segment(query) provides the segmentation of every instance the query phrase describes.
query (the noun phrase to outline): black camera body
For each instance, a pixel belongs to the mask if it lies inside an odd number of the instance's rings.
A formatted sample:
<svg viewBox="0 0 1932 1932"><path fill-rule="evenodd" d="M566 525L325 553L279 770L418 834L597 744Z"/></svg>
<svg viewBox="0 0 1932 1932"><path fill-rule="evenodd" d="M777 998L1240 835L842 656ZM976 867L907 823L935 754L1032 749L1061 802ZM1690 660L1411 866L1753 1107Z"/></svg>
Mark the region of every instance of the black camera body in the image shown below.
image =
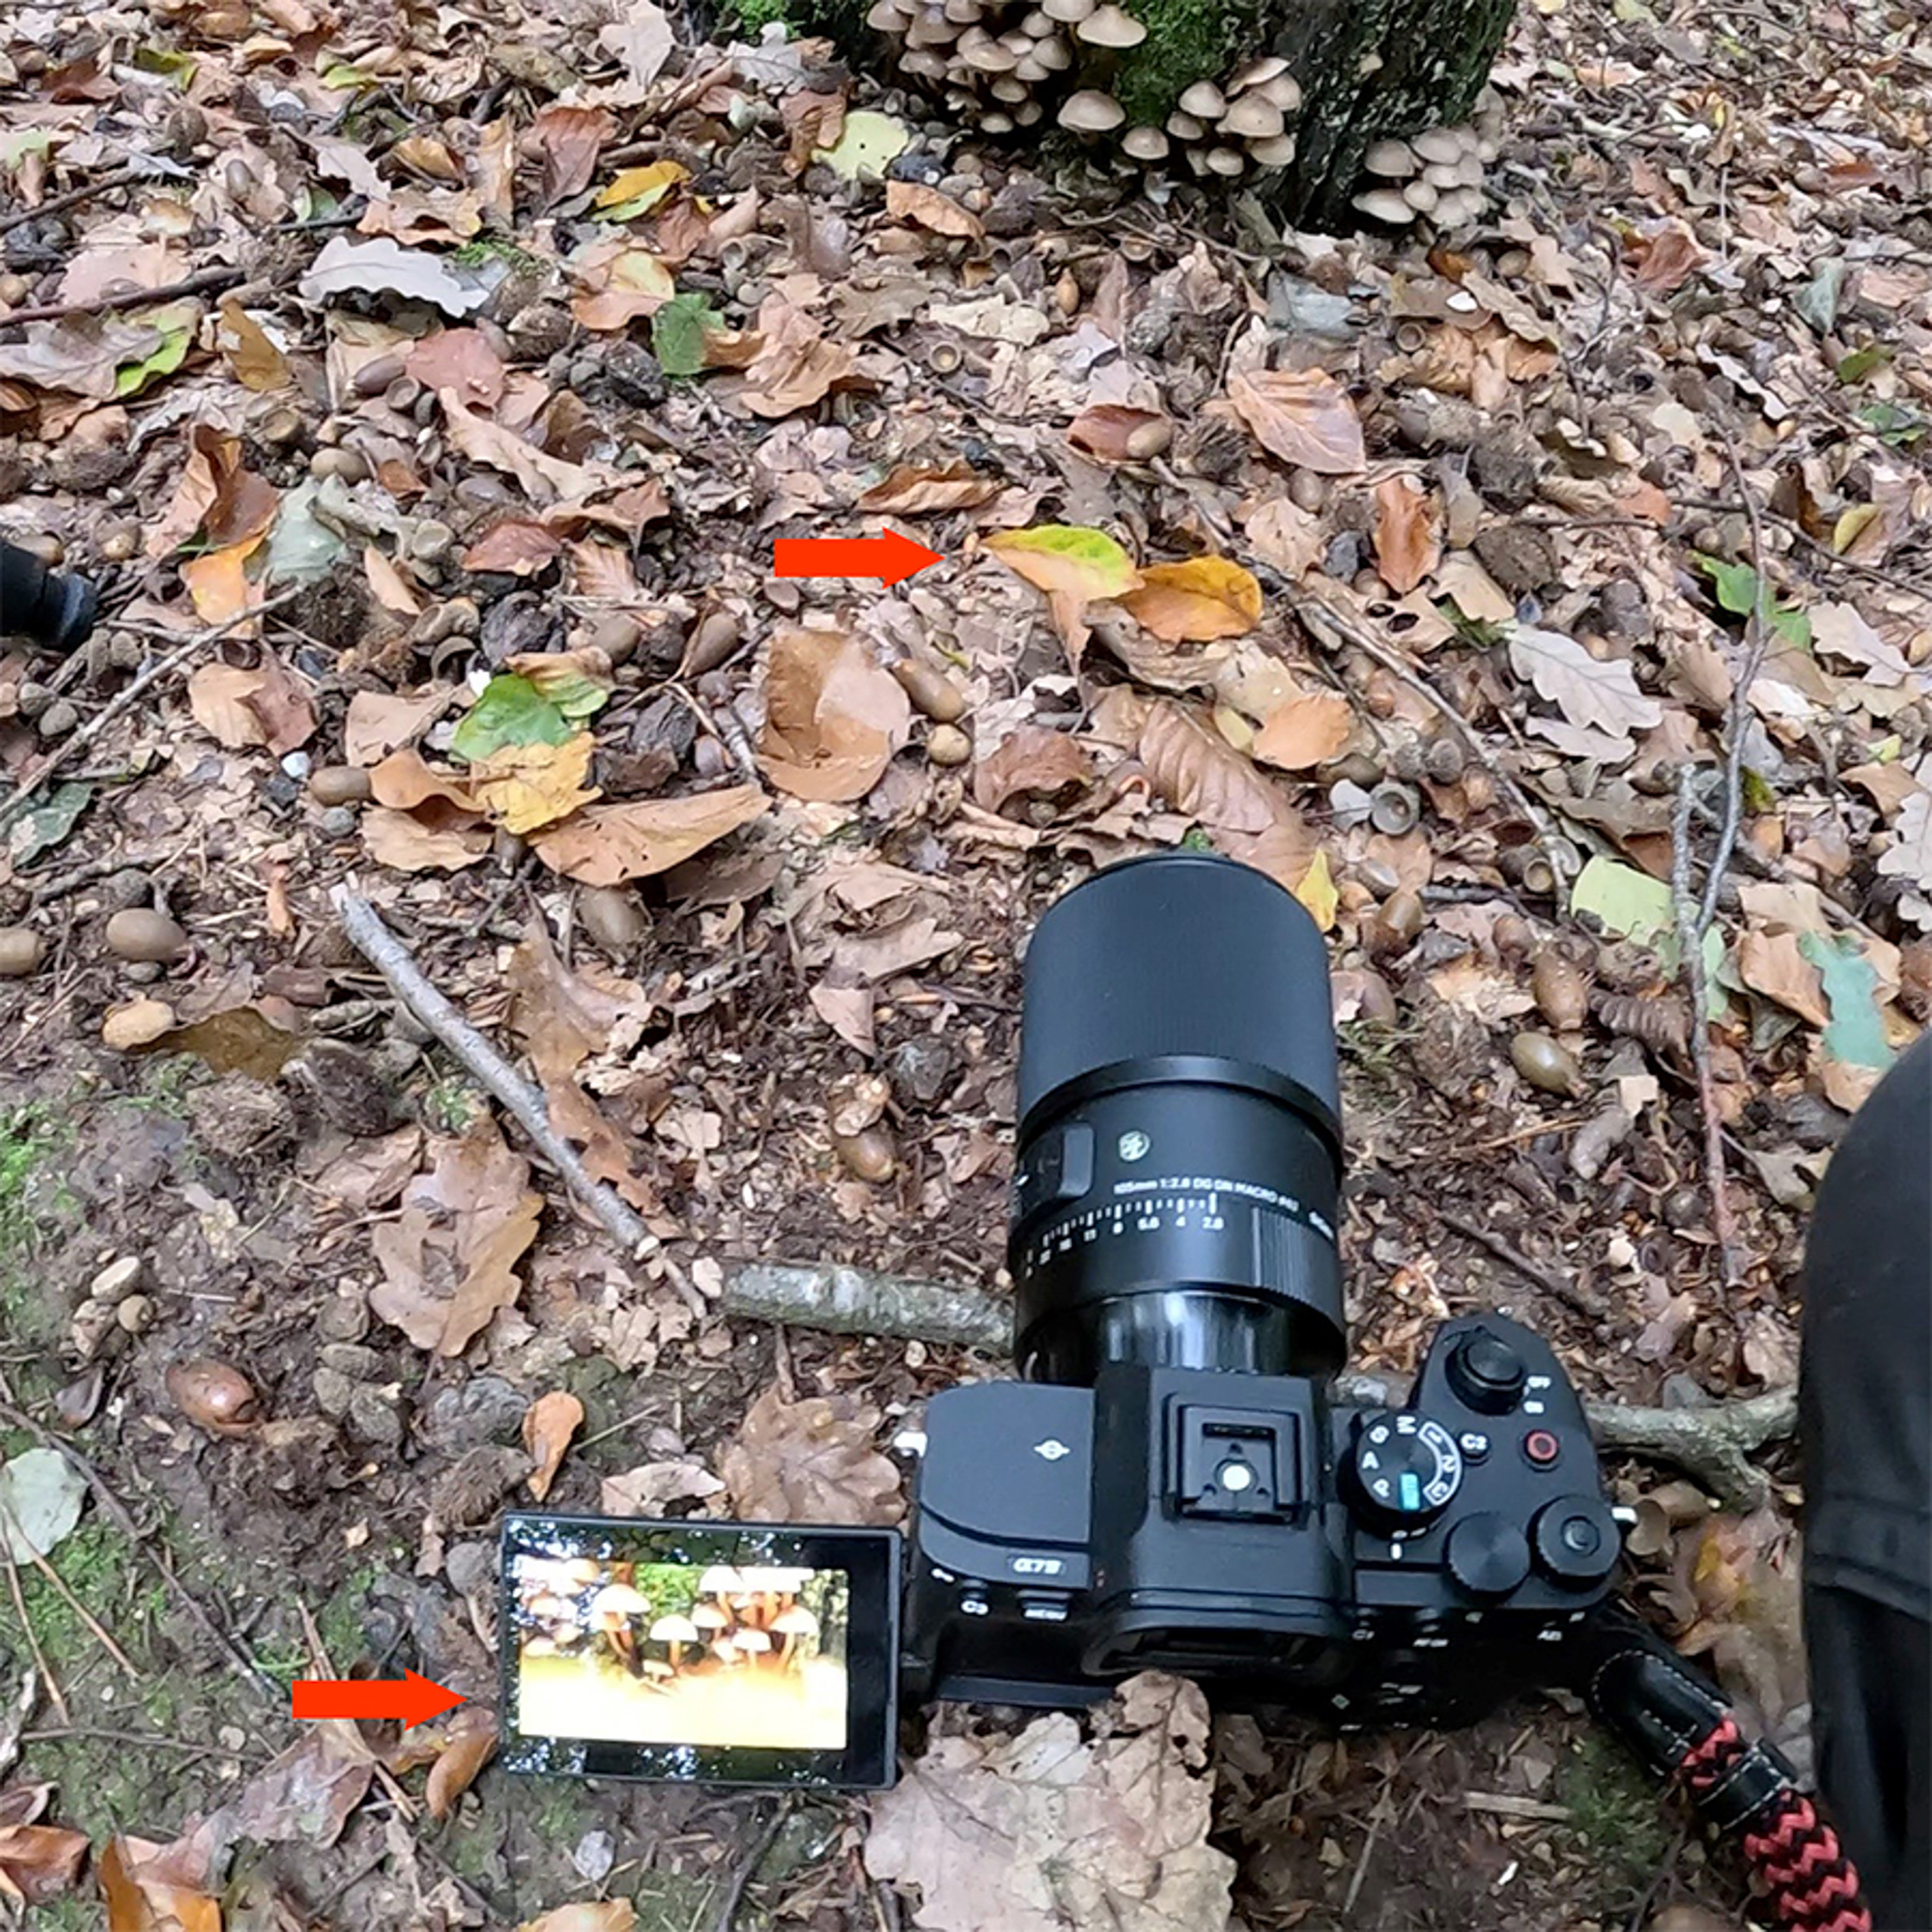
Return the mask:
<svg viewBox="0 0 1932 1932"><path fill-rule="evenodd" d="M906 1583L902 1674L909 1694L1037 1705L1088 1703L1135 1671L1157 1666L1203 1680L1221 1703L1293 1707L1342 1724L1465 1723L1526 1688L1564 1679L1566 1641L1606 1594L1620 1547L1579 1402L1546 1343L1494 1314L1452 1320L1435 1336L1404 1409L1335 1405L1329 1389L1347 1352L1336 1236L1341 1150L1325 955L1312 920L1263 875L1211 858L1163 857L1114 867L1074 890L1042 919L1028 958L1018 1167L1009 1252L1022 1382L985 1382L942 1393L928 1404Z"/></svg>

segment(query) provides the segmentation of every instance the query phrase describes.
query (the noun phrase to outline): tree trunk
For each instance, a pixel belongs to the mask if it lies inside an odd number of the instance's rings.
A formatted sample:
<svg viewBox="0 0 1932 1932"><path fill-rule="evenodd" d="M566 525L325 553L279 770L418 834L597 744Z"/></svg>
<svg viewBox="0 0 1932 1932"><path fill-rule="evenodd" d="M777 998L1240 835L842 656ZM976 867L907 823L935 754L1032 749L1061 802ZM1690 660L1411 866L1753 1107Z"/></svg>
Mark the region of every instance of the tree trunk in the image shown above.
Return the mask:
<svg viewBox="0 0 1932 1932"><path fill-rule="evenodd" d="M883 0L898 14L898 26L879 32L866 23L872 0L797 0L811 25L832 31L855 64L886 83L919 85L942 99L965 130L1017 120L1010 138L1022 142L1051 137L1070 97L1085 90L1108 97L1123 111L1118 125L1083 132L1092 153L1122 161L1124 137L1166 138L1169 154L1146 163L1151 171L1245 181L1280 216L1302 228L1346 227L1362 221L1350 204L1363 185L1363 156L1374 142L1468 120L1514 13L1514 0L1119 0L1119 9L1147 33L1137 46L1110 49L1082 38L1093 20L1056 25L1053 38L1072 58L1042 76L1023 58L1018 73L999 68L1001 39L1018 33L1040 0L954 0L951 18L942 0ZM1198 137L1174 122L1182 95L1198 82L1212 82L1233 101L1237 82L1268 55L1286 62L1301 99L1284 112L1293 158L1265 133L1244 139L1204 120ZM978 10L981 18L962 24L956 16Z"/></svg>

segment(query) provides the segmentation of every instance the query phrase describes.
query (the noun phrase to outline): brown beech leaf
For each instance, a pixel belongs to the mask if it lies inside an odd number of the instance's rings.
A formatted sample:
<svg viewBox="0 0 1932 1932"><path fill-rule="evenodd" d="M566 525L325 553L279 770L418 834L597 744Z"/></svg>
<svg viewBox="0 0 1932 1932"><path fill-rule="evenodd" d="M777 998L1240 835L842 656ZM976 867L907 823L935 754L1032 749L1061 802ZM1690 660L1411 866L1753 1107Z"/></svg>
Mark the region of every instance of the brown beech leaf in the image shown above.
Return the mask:
<svg viewBox="0 0 1932 1932"><path fill-rule="evenodd" d="M268 652L257 666L245 668L216 662L201 666L188 680L189 706L197 722L228 750L264 746L279 757L304 745L316 730L316 720L306 682Z"/></svg>
<svg viewBox="0 0 1932 1932"><path fill-rule="evenodd" d="M449 443L460 453L490 468L514 475L533 500L572 498L588 495L607 480L592 469L554 457L504 426L469 411L456 389L438 390Z"/></svg>
<svg viewBox="0 0 1932 1932"><path fill-rule="evenodd" d="M408 352L408 372L427 388L453 390L468 407L486 411L494 409L505 393L507 371L505 365L481 330L468 327L441 328L420 339Z"/></svg>
<svg viewBox="0 0 1932 1932"><path fill-rule="evenodd" d="M1379 575L1397 595L1408 595L1434 571L1442 554L1436 497L1412 475L1397 474L1385 478L1376 488L1377 519L1374 541Z"/></svg>
<svg viewBox="0 0 1932 1932"><path fill-rule="evenodd" d="M1263 604L1261 586L1251 572L1224 557L1204 555L1177 563L1147 565L1140 571L1141 584L1118 600L1143 627L1168 642L1204 642L1244 635L1259 621Z"/></svg>
<svg viewBox="0 0 1932 1932"><path fill-rule="evenodd" d="M980 507L996 497L1006 486L1001 479L983 475L962 461L936 468L900 466L861 497L856 506L861 511L903 515L932 514Z"/></svg>
<svg viewBox="0 0 1932 1932"><path fill-rule="evenodd" d="M487 826L476 820L440 827L428 824L409 812L373 805L363 808L358 827L370 857L383 865L401 871L458 870L480 862L490 852L494 837Z"/></svg>
<svg viewBox="0 0 1932 1932"><path fill-rule="evenodd" d="M400 1216L372 1230L372 1243L384 1277L370 1293L370 1306L382 1319L402 1329L416 1346L448 1356L459 1355L499 1309L513 1305L522 1288L515 1264L535 1236L543 1197L528 1185L529 1163L506 1145L493 1118L485 1114L464 1136L433 1142L434 1166L406 1187Z"/></svg>
<svg viewBox="0 0 1932 1932"><path fill-rule="evenodd" d="M233 296L225 298L219 308L219 342L239 382L249 390L264 394L289 385L290 377L286 358L257 322L243 308Z"/></svg>
<svg viewBox="0 0 1932 1932"><path fill-rule="evenodd" d="M938 189L920 183L894 179L887 183L887 213L894 219L910 221L942 237L974 241L982 240L984 231L980 219Z"/></svg>
<svg viewBox="0 0 1932 1932"><path fill-rule="evenodd" d="M535 1464L527 1481L531 1493L539 1502L546 1498L568 1447L585 1418L584 1406L578 1397L564 1391L552 1391L539 1398L526 1411L522 1424L523 1440Z"/></svg>
<svg viewBox="0 0 1932 1932"><path fill-rule="evenodd" d="M1319 563L1325 550L1326 534L1321 520L1298 506L1285 495L1263 501L1248 515L1244 526L1250 549L1259 558L1291 579L1296 581Z"/></svg>
<svg viewBox="0 0 1932 1932"><path fill-rule="evenodd" d="M449 1817L463 1795L498 1748L498 1734L496 1714L488 1707L467 1702L453 1719L446 1742L431 1767L425 1789L425 1802L432 1817L440 1821Z"/></svg>
<svg viewBox="0 0 1932 1932"><path fill-rule="evenodd" d="M1802 952L1799 935L1789 932L1772 934L1747 929L1737 942L1735 961L1739 977L1748 988L1794 1012L1814 1026L1825 1028L1833 1018L1826 1000L1820 969Z"/></svg>
<svg viewBox="0 0 1932 1932"><path fill-rule="evenodd" d="M552 868L590 885L612 885L664 872L760 815L767 808L768 800L758 786L749 784L681 798L646 800L584 808L562 824L537 832L530 841L540 860Z"/></svg>
<svg viewBox="0 0 1932 1932"><path fill-rule="evenodd" d="M1258 834L1293 816L1289 803L1241 753L1231 746L1209 725L1177 701L1163 698L1152 701L1140 732L1138 753L1155 792L1175 809L1212 827L1234 833Z"/></svg>
<svg viewBox="0 0 1932 1932"><path fill-rule="evenodd" d="M719 1464L736 1515L749 1521L803 1521L853 1524L892 1524L901 1520L905 1507L899 1467L873 1445L881 1411L857 1396L842 1394L786 1403L775 1386L759 1396L747 1412L735 1440L724 1448Z"/></svg>
<svg viewBox="0 0 1932 1932"><path fill-rule="evenodd" d="M574 970L564 965L541 918L532 920L511 956L504 979L511 997L510 1025L522 1039L539 1077L546 1081L574 1074L587 1058L608 1051L620 1029L627 1029L633 1041L652 1011L652 1000L639 983L587 960Z"/></svg>
<svg viewBox="0 0 1932 1932"><path fill-rule="evenodd" d="M413 617L420 614L422 607L412 580L400 566L372 543L363 547L362 557L365 577L372 594L382 608L399 615Z"/></svg>
<svg viewBox="0 0 1932 1932"><path fill-rule="evenodd" d="M1208 1844L1215 1776L1208 1758L1209 1712L1200 1688L1179 1678L1147 1672L1121 1686L1090 1743L1066 1712L1037 1718L1016 1734L949 1735L931 1741L894 1789L875 1798L863 1857L871 1876L920 1889L919 1923L952 1932L1219 1932L1229 1923L1236 1861Z"/></svg>
<svg viewBox="0 0 1932 1932"><path fill-rule="evenodd" d="M595 741L589 732L582 732L558 746L539 743L525 746L505 745L470 765L468 776L475 797L494 822L522 837L558 822L602 795L586 782Z"/></svg>
<svg viewBox="0 0 1932 1932"><path fill-rule="evenodd" d="M816 801L844 802L864 797L875 784L910 732L911 707L904 690L859 640L840 634L794 627L780 631L772 639L766 676L767 720L758 746L760 765L772 781L792 795Z"/></svg>
<svg viewBox="0 0 1932 1932"><path fill-rule="evenodd" d="M1040 725L1023 724L1003 740L991 753L976 762L973 775L974 801L983 810L997 812L1009 798L1021 793L1053 794L1069 784L1090 784L1094 775L1092 759L1086 749L1068 734Z"/></svg>
<svg viewBox="0 0 1932 1932"><path fill-rule="evenodd" d="M1322 474L1353 475L1367 468L1360 417L1343 385L1321 368L1293 371L1234 372L1229 381L1229 399L1261 445L1283 462Z"/></svg>
<svg viewBox="0 0 1932 1932"><path fill-rule="evenodd" d="M758 416L777 418L812 406L854 374L854 352L846 342L824 340L818 322L776 294L767 298L760 309L756 330L759 346L747 370L739 400Z"/></svg>
<svg viewBox="0 0 1932 1932"><path fill-rule="evenodd" d="M45 1809L55 1787L43 1784L17 1784L0 1792L0 1897L32 1905L43 1903L74 1886L90 1843L85 1833L36 1823Z"/></svg>
<svg viewBox="0 0 1932 1932"><path fill-rule="evenodd" d="M415 695L372 691L355 692L351 697L343 734L343 756L347 763L362 767L376 766L413 740L447 710L455 695L453 688L441 685ZM391 798L381 802L396 806L400 801Z"/></svg>
<svg viewBox="0 0 1932 1932"><path fill-rule="evenodd" d="M540 204L546 210L584 189L592 179L601 147L610 137L616 124L606 109L551 104L536 114L530 129L541 155Z"/></svg>
<svg viewBox="0 0 1932 1932"><path fill-rule="evenodd" d="M565 549L565 539L539 520L512 517L495 525L466 550L461 560L466 570L529 577L547 568Z"/></svg>
<svg viewBox="0 0 1932 1932"><path fill-rule="evenodd" d="M220 1901L201 1889L208 1880L208 1856L195 1850L191 1839L167 1846L124 1834L111 1838L99 1857L98 1874L106 1908L106 1932L223 1932Z"/></svg>
<svg viewBox="0 0 1932 1932"><path fill-rule="evenodd" d="M561 1906L521 1925L517 1932L635 1932L637 1918L635 1908L627 1901L619 1899Z"/></svg>
<svg viewBox="0 0 1932 1932"><path fill-rule="evenodd" d="M1334 756L1350 734L1353 719L1348 699L1328 692L1307 692L1267 714L1254 742L1253 755L1263 762L1290 771L1306 770Z"/></svg>
<svg viewBox="0 0 1932 1932"><path fill-rule="evenodd" d="M1629 250L1627 258L1637 261L1633 279L1649 294L1671 294L1702 267L1707 255L1688 224L1674 216L1662 222Z"/></svg>
<svg viewBox="0 0 1932 1932"><path fill-rule="evenodd" d="M1160 412L1113 403L1092 406L1073 419L1065 432L1072 448L1096 461L1115 465L1145 461L1166 448L1173 436L1172 420Z"/></svg>
<svg viewBox="0 0 1932 1932"><path fill-rule="evenodd" d="M687 1502L707 1501L724 1492L725 1485L696 1462L671 1460L645 1464L601 1481L599 1509L606 1515L621 1517L661 1517L668 1507Z"/></svg>

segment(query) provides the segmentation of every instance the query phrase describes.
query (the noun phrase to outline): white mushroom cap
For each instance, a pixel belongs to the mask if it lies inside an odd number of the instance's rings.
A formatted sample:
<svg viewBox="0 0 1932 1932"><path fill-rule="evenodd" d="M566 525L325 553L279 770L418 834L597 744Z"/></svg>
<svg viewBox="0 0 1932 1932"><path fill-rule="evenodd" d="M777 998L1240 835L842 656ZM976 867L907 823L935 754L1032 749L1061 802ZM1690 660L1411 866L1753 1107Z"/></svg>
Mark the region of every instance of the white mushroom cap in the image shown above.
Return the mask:
<svg viewBox="0 0 1932 1932"><path fill-rule="evenodd" d="M1253 94L1236 99L1217 124L1222 132L1249 139L1272 138L1284 132L1285 121L1282 112L1263 98Z"/></svg>
<svg viewBox="0 0 1932 1932"><path fill-rule="evenodd" d="M1289 63L1284 58L1269 56L1252 61L1236 71L1230 82L1231 91L1237 92L1278 79L1289 71Z"/></svg>
<svg viewBox="0 0 1932 1932"><path fill-rule="evenodd" d="M698 1581L698 1592L703 1595L721 1595L739 1592L743 1589L741 1574L737 1568L730 1566L710 1566L703 1571Z"/></svg>
<svg viewBox="0 0 1932 1932"><path fill-rule="evenodd" d="M1296 152L1295 135L1285 133L1272 138L1249 142L1248 153L1258 165L1266 168L1282 168L1293 162Z"/></svg>
<svg viewBox="0 0 1932 1932"><path fill-rule="evenodd" d="M1218 146L1208 149L1207 156L1207 165L1213 173L1230 178L1237 177L1245 170L1245 157L1236 149Z"/></svg>
<svg viewBox="0 0 1932 1932"><path fill-rule="evenodd" d="M911 48L899 58L897 65L900 71L927 80L938 80L944 78L948 71L947 64L942 58L926 49Z"/></svg>
<svg viewBox="0 0 1932 1932"><path fill-rule="evenodd" d="M1376 141L1369 146L1364 156L1364 166L1369 173L1387 179L1405 179L1418 172L1419 164L1415 152L1406 142L1392 138Z"/></svg>
<svg viewBox="0 0 1932 1932"><path fill-rule="evenodd" d="M1029 89L1025 82L1016 74L997 76L990 84L989 91L996 99L1009 105L1017 104L1029 98Z"/></svg>
<svg viewBox="0 0 1932 1932"><path fill-rule="evenodd" d="M1134 159L1146 162L1156 162L1167 157L1171 146L1166 135L1157 128L1143 126L1129 128L1122 137L1122 150Z"/></svg>
<svg viewBox="0 0 1932 1932"><path fill-rule="evenodd" d="M1398 188L1377 188L1355 196L1352 204L1354 208L1378 220L1397 225L1405 225L1412 220L1414 213Z"/></svg>
<svg viewBox="0 0 1932 1932"><path fill-rule="evenodd" d="M816 1634L819 1628L818 1620L811 1612L801 1605L785 1611L775 1622L773 1629L781 1634L792 1635Z"/></svg>
<svg viewBox="0 0 1932 1932"><path fill-rule="evenodd" d="M596 1582L604 1574L602 1566L593 1558L571 1559L563 1567L570 1581L581 1586Z"/></svg>
<svg viewBox="0 0 1932 1932"><path fill-rule="evenodd" d="M1037 40L1047 38L1054 32L1056 22L1041 9L1036 6L1021 18L1019 31Z"/></svg>
<svg viewBox="0 0 1932 1932"><path fill-rule="evenodd" d="M926 8L915 17L906 30L906 43L917 50L952 45L958 37L960 29L947 19L941 10Z"/></svg>
<svg viewBox="0 0 1932 1932"><path fill-rule="evenodd" d="M1433 162L1426 165L1422 172L1422 180L1440 190L1460 185L1457 165Z"/></svg>
<svg viewBox="0 0 1932 1932"><path fill-rule="evenodd" d="M1055 20L1064 24L1076 23L1085 19L1094 12L1098 0L1040 0L1041 10Z"/></svg>
<svg viewBox="0 0 1932 1932"><path fill-rule="evenodd" d="M1052 35L1039 39L1036 43L1033 58L1039 66L1051 71L1064 71L1072 64L1072 53L1064 38L1057 35Z"/></svg>
<svg viewBox="0 0 1932 1932"><path fill-rule="evenodd" d="M1076 92L1064 103L1057 118L1060 126L1079 132L1101 132L1119 127L1125 119L1125 110L1111 96L1090 89Z"/></svg>
<svg viewBox="0 0 1932 1932"><path fill-rule="evenodd" d="M1147 37L1147 26L1108 0L1075 26L1076 37L1088 44L1112 48L1128 48L1140 44Z"/></svg>
<svg viewBox="0 0 1932 1932"><path fill-rule="evenodd" d="M727 1613L713 1605L697 1605L690 1613L691 1622L701 1630L723 1631L728 1628L731 1620Z"/></svg>
<svg viewBox="0 0 1932 1932"><path fill-rule="evenodd" d="M1433 212L1436 207L1439 197L1437 188L1426 179L1417 179L1405 185L1401 191L1402 198L1411 210L1425 213Z"/></svg>
<svg viewBox="0 0 1932 1932"><path fill-rule="evenodd" d="M912 18L909 10L900 7L892 0L875 0L867 16L867 25L880 31L890 33L901 33Z"/></svg>
<svg viewBox="0 0 1932 1932"><path fill-rule="evenodd" d="M1021 89L1021 98L1025 98L1028 87L1039 84L1050 78L1051 70L1036 58L1030 57L1021 60L1010 77L1015 81L1026 84Z"/></svg>
<svg viewBox="0 0 1932 1932"><path fill-rule="evenodd" d="M1479 188L1460 187L1439 196L1433 219L1438 228L1449 229L1460 227L1480 217L1484 209L1484 196Z"/></svg>
<svg viewBox="0 0 1932 1932"><path fill-rule="evenodd" d="M1181 93L1177 103L1179 110L1204 121L1217 121L1227 110L1227 100L1219 88L1210 81L1202 80L1192 84Z"/></svg>
<svg viewBox="0 0 1932 1932"><path fill-rule="evenodd" d="M614 1615L625 1617L648 1613L650 1606L648 1600L630 1585L612 1583L599 1591L592 1601L592 1612L598 1616Z"/></svg>
<svg viewBox="0 0 1932 1932"><path fill-rule="evenodd" d="M973 70L987 73L1009 73L1017 64L1017 57L1009 50L991 38L981 26L969 27L959 40L958 54Z"/></svg>
<svg viewBox="0 0 1932 1932"><path fill-rule="evenodd" d="M982 131L989 134L1005 134L1012 131L1015 124L1010 116L997 109L981 114L979 124Z"/></svg>
<svg viewBox="0 0 1932 1932"><path fill-rule="evenodd" d="M1302 89L1293 73L1285 73L1261 83L1251 90L1286 113L1296 111L1302 104Z"/></svg>
<svg viewBox="0 0 1932 1932"><path fill-rule="evenodd" d="M943 10L948 20L962 26L974 25L982 19L984 11L981 0L943 0Z"/></svg>
<svg viewBox="0 0 1932 1932"><path fill-rule="evenodd" d="M771 1637L765 1632L748 1629L737 1632L730 1640L734 1647L743 1652L752 1653L769 1652L772 1647Z"/></svg>
<svg viewBox="0 0 1932 1932"><path fill-rule="evenodd" d="M714 1640L707 1646L713 1654L727 1662L738 1660L742 1655L732 1638L725 1636Z"/></svg>
<svg viewBox="0 0 1932 1932"><path fill-rule="evenodd" d="M652 1641L688 1643L698 1641L700 1634L696 1625L684 1615L670 1614L658 1619L650 1626L649 1636Z"/></svg>
<svg viewBox="0 0 1932 1932"><path fill-rule="evenodd" d="M1013 119L1020 128L1031 128L1042 119L1044 111L1042 104L1037 99L1031 99L1014 107Z"/></svg>
<svg viewBox="0 0 1932 1932"><path fill-rule="evenodd" d="M1463 151L1461 139L1454 129L1446 128L1429 129L1410 137L1409 144L1425 162L1439 162L1454 163Z"/></svg>
<svg viewBox="0 0 1932 1932"><path fill-rule="evenodd" d="M1485 176L1484 163L1479 154L1473 151L1464 154L1455 166L1456 185L1469 187L1482 187Z"/></svg>

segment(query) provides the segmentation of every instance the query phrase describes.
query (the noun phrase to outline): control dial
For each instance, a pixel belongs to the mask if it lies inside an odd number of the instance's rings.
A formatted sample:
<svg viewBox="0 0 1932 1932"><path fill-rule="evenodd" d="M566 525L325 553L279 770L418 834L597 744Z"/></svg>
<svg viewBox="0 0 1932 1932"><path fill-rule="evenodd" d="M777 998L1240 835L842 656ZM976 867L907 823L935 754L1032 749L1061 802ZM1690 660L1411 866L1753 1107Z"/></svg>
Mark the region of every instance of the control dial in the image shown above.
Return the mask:
<svg viewBox="0 0 1932 1932"><path fill-rule="evenodd" d="M1463 1456L1452 1435L1439 1423L1406 1411L1376 1416L1363 1424L1350 1453L1348 1467L1356 1507L1367 1526L1380 1533L1398 1533L1425 1525L1442 1513L1458 1492L1463 1473Z"/></svg>
<svg viewBox="0 0 1932 1932"><path fill-rule="evenodd" d="M1449 1357L1447 1365L1448 1381L1458 1397L1476 1412L1498 1416L1515 1408L1522 1397L1528 1374L1521 1356L1500 1337L1478 1332L1462 1339Z"/></svg>

